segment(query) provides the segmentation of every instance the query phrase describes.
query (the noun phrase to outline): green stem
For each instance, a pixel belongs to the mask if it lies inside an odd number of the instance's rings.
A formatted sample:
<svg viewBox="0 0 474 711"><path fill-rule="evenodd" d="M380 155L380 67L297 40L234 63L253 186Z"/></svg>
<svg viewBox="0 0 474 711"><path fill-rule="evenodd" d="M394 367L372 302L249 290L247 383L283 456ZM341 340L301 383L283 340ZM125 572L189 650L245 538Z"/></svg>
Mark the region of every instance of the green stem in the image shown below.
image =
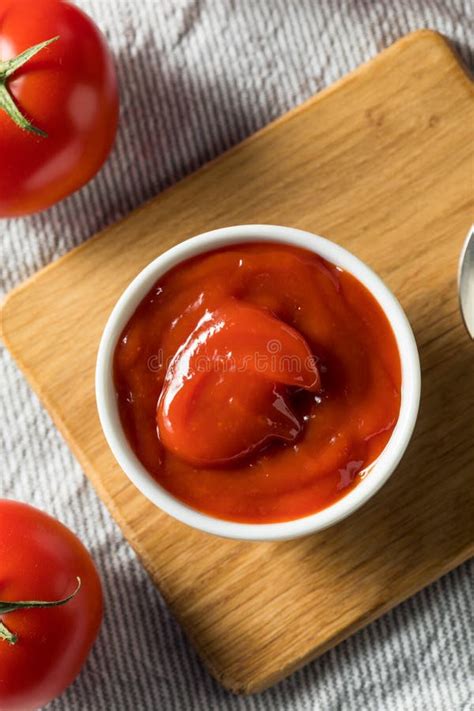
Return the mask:
<svg viewBox="0 0 474 711"><path fill-rule="evenodd" d="M81 586L81 579L77 576L77 585L74 591L68 596L62 599L54 601L0 601L0 616L22 609L43 608L55 607L64 605L76 596ZM0 641L2 639L12 645L18 641L17 635L10 631L0 619Z"/></svg>
<svg viewBox="0 0 474 711"><path fill-rule="evenodd" d="M0 621L0 640L3 640L7 642L11 645L15 645L19 638L7 628L4 623Z"/></svg>
<svg viewBox="0 0 474 711"><path fill-rule="evenodd" d="M32 124L21 112L14 101L8 89L7 80L13 77L16 71L26 63L39 52L52 43L59 39L59 35L50 39L33 46L27 49L16 57L8 60L0 61L0 110L4 110L14 123L24 130L31 132L42 137L47 137L46 133Z"/></svg>

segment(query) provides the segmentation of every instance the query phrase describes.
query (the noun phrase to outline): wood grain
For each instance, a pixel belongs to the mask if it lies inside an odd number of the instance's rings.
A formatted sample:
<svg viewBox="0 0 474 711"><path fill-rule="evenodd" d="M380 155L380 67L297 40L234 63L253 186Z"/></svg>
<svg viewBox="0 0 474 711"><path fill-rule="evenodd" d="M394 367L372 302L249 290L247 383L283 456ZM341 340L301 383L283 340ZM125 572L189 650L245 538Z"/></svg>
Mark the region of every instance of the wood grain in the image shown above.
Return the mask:
<svg viewBox="0 0 474 711"><path fill-rule="evenodd" d="M47 268L12 293L3 305L3 338L153 578L214 676L233 691L255 692L277 681L468 557L473 542L474 406L474 350L461 324L457 301L456 274L457 256L473 215L473 88L445 40L435 33L423 31L407 36L366 65ZM141 268L170 245L201 231L236 223L269 223L290 225L317 232L343 244L376 269L400 299L412 323L420 349L423 375L422 404L415 436L401 465L381 492L350 519L322 533L294 542L253 544L224 541L190 530L155 509L128 481L114 461L101 432L95 408L93 379L96 351L101 332L116 298Z"/></svg>

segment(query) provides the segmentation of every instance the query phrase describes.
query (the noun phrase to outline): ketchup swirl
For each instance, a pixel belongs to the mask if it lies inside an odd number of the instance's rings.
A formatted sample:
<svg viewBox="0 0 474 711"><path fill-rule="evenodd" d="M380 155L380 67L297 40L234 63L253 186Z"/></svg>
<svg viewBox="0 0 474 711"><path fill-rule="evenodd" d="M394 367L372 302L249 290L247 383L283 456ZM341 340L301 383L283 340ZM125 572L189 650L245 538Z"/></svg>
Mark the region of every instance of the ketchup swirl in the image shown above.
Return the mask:
<svg viewBox="0 0 474 711"><path fill-rule="evenodd" d="M389 439L399 414L401 378L399 354L391 327L375 299L354 277L306 250L280 244L256 243L230 247L195 257L165 274L142 301L121 335L114 357L114 378L122 425L130 444L145 467L173 495L199 510L227 519L246 522L275 522L304 516L328 506L357 484L364 469L377 458Z"/></svg>

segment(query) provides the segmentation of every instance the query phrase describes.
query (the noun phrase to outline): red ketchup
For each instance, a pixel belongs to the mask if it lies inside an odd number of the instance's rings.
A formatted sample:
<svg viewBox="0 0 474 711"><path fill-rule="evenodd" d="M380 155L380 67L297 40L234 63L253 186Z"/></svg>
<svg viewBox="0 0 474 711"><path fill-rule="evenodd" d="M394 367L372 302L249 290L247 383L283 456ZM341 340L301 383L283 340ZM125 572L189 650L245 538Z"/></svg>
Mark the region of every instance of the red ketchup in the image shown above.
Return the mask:
<svg viewBox="0 0 474 711"><path fill-rule="evenodd" d="M114 358L114 378L122 426L137 457L161 485L180 500L208 514L235 521L265 523L294 519L319 511L337 500L360 481L364 470L377 458L392 434L400 409L401 368L397 345L388 320L371 294L355 278L309 251L281 244L256 243L233 246L198 256L180 264L160 278L135 311L119 339Z"/></svg>

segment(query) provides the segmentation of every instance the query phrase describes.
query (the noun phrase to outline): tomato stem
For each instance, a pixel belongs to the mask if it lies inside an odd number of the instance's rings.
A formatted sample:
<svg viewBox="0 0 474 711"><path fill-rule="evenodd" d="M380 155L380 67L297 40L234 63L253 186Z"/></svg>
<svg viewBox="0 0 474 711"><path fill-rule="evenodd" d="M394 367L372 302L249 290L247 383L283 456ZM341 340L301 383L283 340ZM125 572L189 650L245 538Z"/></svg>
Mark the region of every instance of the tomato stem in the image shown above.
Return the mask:
<svg viewBox="0 0 474 711"><path fill-rule="evenodd" d="M8 60L0 61L0 109L6 112L15 124L21 128L42 137L47 137L47 133L33 125L21 112L12 97L8 89L7 80L13 77L16 71L26 63L39 52L52 43L59 39L59 35L50 39L37 44L27 49L14 58Z"/></svg>
<svg viewBox="0 0 474 711"><path fill-rule="evenodd" d="M4 623L0 621L0 639L5 641L11 645L15 645L19 638L7 628Z"/></svg>
<svg viewBox="0 0 474 711"><path fill-rule="evenodd" d="M20 609L43 608L55 607L64 605L76 596L81 586L81 579L77 577L77 585L74 591L68 596L62 599L54 601L0 601L0 617L5 614L16 611ZM12 645L18 641L18 636L9 630L0 619L0 641L2 639Z"/></svg>

